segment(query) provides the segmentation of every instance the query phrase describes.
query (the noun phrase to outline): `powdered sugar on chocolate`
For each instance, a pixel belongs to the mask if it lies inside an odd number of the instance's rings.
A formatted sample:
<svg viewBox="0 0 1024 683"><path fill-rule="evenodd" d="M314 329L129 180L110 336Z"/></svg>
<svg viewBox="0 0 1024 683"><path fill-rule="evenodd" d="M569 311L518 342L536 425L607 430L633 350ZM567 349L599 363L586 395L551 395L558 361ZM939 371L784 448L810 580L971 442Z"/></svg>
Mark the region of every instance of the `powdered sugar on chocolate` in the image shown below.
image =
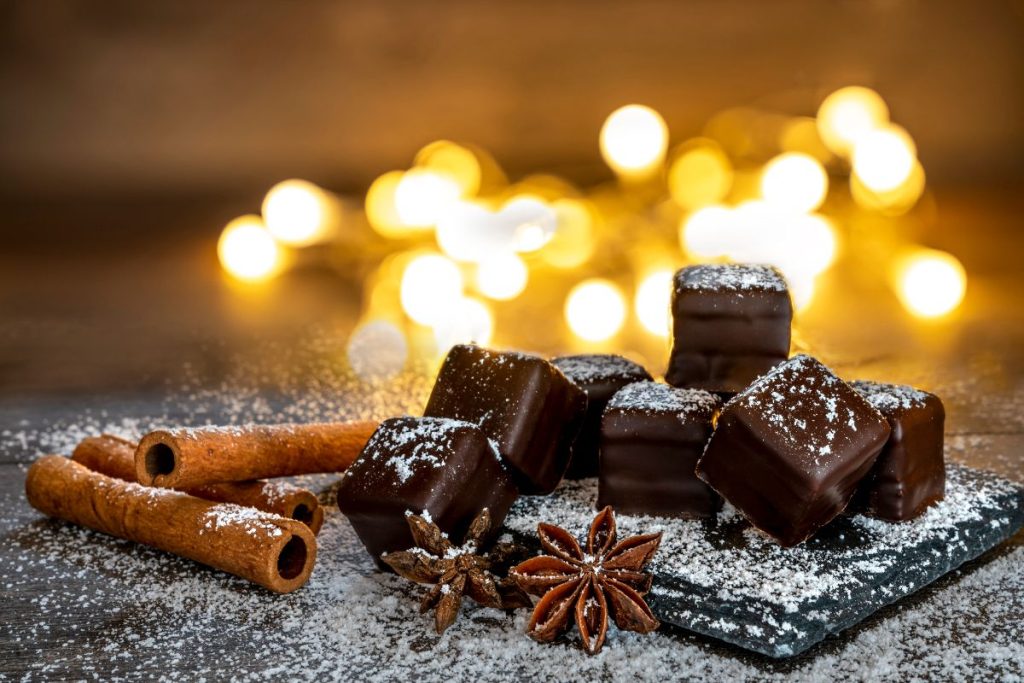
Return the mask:
<svg viewBox="0 0 1024 683"><path fill-rule="evenodd" d="M650 376L642 366L622 356L610 354L590 354L586 355L566 356L552 359L551 362L572 381L578 383L587 383L604 380L621 379L633 379L639 382L646 379Z"/></svg>
<svg viewBox="0 0 1024 683"><path fill-rule="evenodd" d="M851 387L867 400L871 405L884 414L900 410L906 411L915 408L924 408L929 395L924 392L907 385L888 384L863 380L857 380L849 383Z"/></svg>
<svg viewBox="0 0 1024 683"><path fill-rule="evenodd" d="M783 292L787 291L786 281L780 272L772 266L757 264L707 264L683 268L676 273L674 282L676 290L701 290L746 292L747 291L768 291Z"/></svg>
<svg viewBox="0 0 1024 683"><path fill-rule="evenodd" d="M681 415L706 414L715 410L721 403L715 395L702 390L674 388L666 384L652 381L644 381L628 385L617 392L608 404L608 408L653 413L677 413Z"/></svg>

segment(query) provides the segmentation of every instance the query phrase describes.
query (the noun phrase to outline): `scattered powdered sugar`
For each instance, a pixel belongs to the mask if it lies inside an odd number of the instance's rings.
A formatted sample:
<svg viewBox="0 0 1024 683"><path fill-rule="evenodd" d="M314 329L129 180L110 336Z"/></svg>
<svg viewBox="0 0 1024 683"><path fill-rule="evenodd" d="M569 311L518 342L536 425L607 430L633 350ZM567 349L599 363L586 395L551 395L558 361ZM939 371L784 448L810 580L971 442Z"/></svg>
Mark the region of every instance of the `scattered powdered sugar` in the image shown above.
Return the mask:
<svg viewBox="0 0 1024 683"><path fill-rule="evenodd" d="M279 537L285 534L278 524L279 516L252 508L229 503L220 503L210 508L204 515L204 529L218 530L224 527L240 527L249 535L255 537L265 536Z"/></svg>
<svg viewBox="0 0 1024 683"><path fill-rule="evenodd" d="M443 466L448 456L453 450L456 437L467 429L476 429L475 425L457 419L425 417L421 418L404 418L388 421L373 434L365 449L366 456L372 460L384 460L385 464L393 470L399 482L404 483L423 467L438 468ZM489 442L492 451L493 444Z"/></svg>
<svg viewBox="0 0 1024 683"><path fill-rule="evenodd" d="M787 291L787 286L784 278L780 272L772 266L759 264L707 264L685 267L675 274L675 290L685 290L770 291L783 292Z"/></svg>
<svg viewBox="0 0 1024 683"><path fill-rule="evenodd" d="M570 380L578 384L582 384L610 380L626 380L641 381L650 379L650 374L640 365L620 355L606 354L588 354L552 358L551 363L564 373Z"/></svg>
<svg viewBox="0 0 1024 683"><path fill-rule="evenodd" d="M925 407L928 397L927 393L906 385L889 384L863 380L856 380L849 383L851 387L867 400L871 405L884 414L899 410L906 410Z"/></svg>
<svg viewBox="0 0 1024 683"><path fill-rule="evenodd" d="M709 414L719 407L720 401L716 396L704 390L675 388L663 383L651 381L631 383L619 390L608 403L608 408L652 413L676 413L682 415Z"/></svg>

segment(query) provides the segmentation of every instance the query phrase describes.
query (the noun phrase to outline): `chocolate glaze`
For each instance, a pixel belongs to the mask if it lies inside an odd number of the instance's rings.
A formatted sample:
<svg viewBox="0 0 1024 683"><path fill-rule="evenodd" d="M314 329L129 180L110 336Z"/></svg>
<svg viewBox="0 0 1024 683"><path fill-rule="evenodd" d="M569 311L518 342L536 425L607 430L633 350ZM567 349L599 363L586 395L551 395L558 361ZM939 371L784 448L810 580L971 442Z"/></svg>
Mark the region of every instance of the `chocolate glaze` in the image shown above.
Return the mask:
<svg viewBox="0 0 1024 683"><path fill-rule="evenodd" d="M562 479L570 458L572 444L582 423L586 408L586 395L549 362L536 356L515 352L498 352L471 345L457 345L451 349L440 371L425 409L425 416L446 417L478 424L496 444L498 450L512 470L521 492L525 494L549 494Z"/></svg>
<svg viewBox="0 0 1024 683"><path fill-rule="evenodd" d="M891 434L875 464L858 488L848 510L890 521L905 521L920 515L931 505L943 499L945 491L945 471L943 434L945 413L941 400L935 395L906 386L855 380L851 385L889 421Z"/></svg>
<svg viewBox="0 0 1024 683"><path fill-rule="evenodd" d="M792 307L785 281L777 270L769 266L745 264L689 266L675 274L672 303L673 325L673 347L665 380L671 385L719 392L739 392L755 379L786 359L789 353Z"/></svg>
<svg viewBox="0 0 1024 683"><path fill-rule="evenodd" d="M727 403L719 416L717 427L697 465L696 474L744 514L752 524L788 547L802 542L843 511L889 437L890 427L885 418L854 390L815 359L800 354L773 369Z"/></svg>
<svg viewBox="0 0 1024 683"><path fill-rule="evenodd" d="M721 506L721 498L694 474L694 468L712 431L713 419L721 404L717 397L706 391L673 388L667 385L649 381L632 384L617 392L607 406L602 420L598 507L610 505L622 513L698 518L712 516Z"/></svg>
<svg viewBox="0 0 1024 683"><path fill-rule="evenodd" d="M570 463L565 475L568 480L598 476L599 446L602 414L608 402L618 390L631 383L652 379L651 375L642 366L621 356L602 354L590 354L558 357L551 360L572 382L586 393L588 401L586 414L581 428L573 445Z"/></svg>
<svg viewBox="0 0 1024 683"><path fill-rule="evenodd" d="M405 517L407 510L418 514L425 511L441 529L457 541L463 538L471 521L483 507L490 508L492 537L499 531L510 506L518 494L513 478L483 431L469 423L450 419L402 417L383 421L342 479L337 492L338 505L379 567L387 568L380 560L381 553L408 549L414 545Z"/></svg>

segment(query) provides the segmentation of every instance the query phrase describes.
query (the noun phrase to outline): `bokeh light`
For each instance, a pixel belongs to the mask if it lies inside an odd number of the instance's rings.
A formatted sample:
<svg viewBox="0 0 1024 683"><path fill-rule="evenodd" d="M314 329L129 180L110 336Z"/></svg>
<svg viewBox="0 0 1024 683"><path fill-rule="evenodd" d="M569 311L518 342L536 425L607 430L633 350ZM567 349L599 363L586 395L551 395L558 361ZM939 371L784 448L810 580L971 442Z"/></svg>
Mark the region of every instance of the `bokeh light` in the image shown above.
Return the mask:
<svg viewBox="0 0 1024 683"><path fill-rule="evenodd" d="M403 174L395 189L394 202L398 217L406 226L423 228L434 226L459 199L462 193L462 187L452 177L434 170L423 168L413 168Z"/></svg>
<svg viewBox="0 0 1024 683"><path fill-rule="evenodd" d="M695 258L714 258L724 256L733 250L735 239L733 228L732 212L730 208L720 205L712 205L700 209L685 217L680 224L680 243L685 252Z"/></svg>
<svg viewBox="0 0 1024 683"><path fill-rule="evenodd" d="M591 342L597 342L607 340L619 332L625 322L627 311L626 301L620 289L612 282L601 279L590 279L576 285L570 292L565 303L565 317L572 332L582 339Z"/></svg>
<svg viewBox="0 0 1024 683"><path fill-rule="evenodd" d="M476 272L476 288L486 297L497 300L510 300L520 295L525 289L528 279L528 270L526 265L520 257L513 253L503 253L489 257L479 263Z"/></svg>
<svg viewBox="0 0 1024 683"><path fill-rule="evenodd" d="M670 165L667 179L669 191L673 199L684 209L691 210L721 201L730 190L733 180L733 168L728 158L719 146L711 140L699 139L684 144L676 153Z"/></svg>
<svg viewBox="0 0 1024 683"><path fill-rule="evenodd" d="M451 306L462 298L463 284L462 274L459 269L452 261L438 254L423 254L411 260L403 271L401 282L400 296L403 309L410 318L419 323L429 325L443 319Z"/></svg>
<svg viewBox="0 0 1024 683"><path fill-rule="evenodd" d="M409 352L407 340L399 328L387 320L371 320L359 326L350 336L346 349L347 360L351 369L362 380L371 382L389 379L402 371L406 364Z"/></svg>
<svg viewBox="0 0 1024 683"><path fill-rule="evenodd" d="M889 119L889 111L885 102L878 93L868 88L857 86L850 86L839 89L826 97L819 108L817 118L819 132L824 143L834 152L841 155L848 155L860 139L873 130L887 123Z"/></svg>
<svg viewBox="0 0 1024 683"><path fill-rule="evenodd" d="M328 235L333 209L330 199L326 192L311 182L295 179L279 182L267 192L262 205L262 218L267 229L279 242L298 247L307 246L323 240Z"/></svg>
<svg viewBox="0 0 1024 683"><path fill-rule="evenodd" d="M669 269L662 269L650 273L641 282L637 288L634 300L634 313L645 330L658 337L667 338L670 332L670 307L672 288L673 271Z"/></svg>
<svg viewBox="0 0 1024 683"><path fill-rule="evenodd" d="M555 211L556 221L556 232L540 253L541 258L549 265L562 269L569 269L581 266L591 258L595 249L595 222L598 218L596 211L589 202L568 198L555 201L552 207Z"/></svg>
<svg viewBox="0 0 1024 683"><path fill-rule="evenodd" d="M608 165L619 174L625 176L646 176L657 170L664 160L668 142L668 129L664 119L654 110L644 105L632 104L620 108L611 113L604 122L600 134L600 146L603 157Z"/></svg>
<svg viewBox="0 0 1024 683"><path fill-rule="evenodd" d="M373 182L367 192L364 205L367 220L373 229L382 236L391 239L399 239L407 236L414 231L401 220L396 205L396 194L398 186L404 175L403 171L391 171L380 176Z"/></svg>
<svg viewBox="0 0 1024 683"><path fill-rule="evenodd" d="M493 315L486 304L476 299L465 297L457 300L448 306L443 316L436 321L432 326L437 351L439 355L443 355L455 344L473 343L485 345L491 343L494 327Z"/></svg>
<svg viewBox="0 0 1024 683"><path fill-rule="evenodd" d="M899 216L913 208L924 192L926 183L925 172L919 161L915 159L910 173L904 182L897 187L889 191L879 192L869 189L855 174L850 176L850 186L851 194L857 205L864 209L876 211L888 216Z"/></svg>
<svg viewBox="0 0 1024 683"><path fill-rule="evenodd" d="M936 318L947 314L959 306L965 295L967 279L965 269L956 257L948 253L937 250L923 250L902 259L896 264L895 275L898 296L905 308L914 315L924 318Z"/></svg>
<svg viewBox="0 0 1024 683"><path fill-rule="evenodd" d="M480 190L482 171L480 163L474 152L467 148L447 140L440 140L429 144L420 150L415 157L414 166L421 168L428 169L452 180L459 186L463 197L472 197Z"/></svg>
<svg viewBox="0 0 1024 683"><path fill-rule="evenodd" d="M779 135L778 145L783 151L804 153L816 159L823 164L829 163L833 158L832 152L824 143L819 132L817 121L811 117L792 117L783 127Z"/></svg>
<svg viewBox="0 0 1024 683"><path fill-rule="evenodd" d="M279 248L273 237L264 226L260 217L255 215L244 215L229 222L222 232L218 242L218 257L223 267L230 275L241 280L254 281L265 279L274 274L278 268L281 258Z"/></svg>
<svg viewBox="0 0 1024 683"><path fill-rule="evenodd" d="M820 162L808 155L796 152L787 152L773 158L763 169L760 182L761 194L765 200L780 207L799 212L809 212L818 208L824 200L828 190L828 177Z"/></svg>
<svg viewBox="0 0 1024 683"><path fill-rule="evenodd" d="M868 189L877 192L886 192L896 189L907 181L913 171L916 158L916 148L910 136L900 128L892 126L871 131L863 136L855 145L852 158L853 173Z"/></svg>
<svg viewBox="0 0 1024 683"><path fill-rule="evenodd" d="M477 201L460 201L447 211L437 225L436 238L439 246L446 255L458 261L478 262L496 255L516 251L534 251L545 245L553 236L557 228L557 216L553 208L539 198L531 196L515 196L494 212L486 205Z"/></svg>

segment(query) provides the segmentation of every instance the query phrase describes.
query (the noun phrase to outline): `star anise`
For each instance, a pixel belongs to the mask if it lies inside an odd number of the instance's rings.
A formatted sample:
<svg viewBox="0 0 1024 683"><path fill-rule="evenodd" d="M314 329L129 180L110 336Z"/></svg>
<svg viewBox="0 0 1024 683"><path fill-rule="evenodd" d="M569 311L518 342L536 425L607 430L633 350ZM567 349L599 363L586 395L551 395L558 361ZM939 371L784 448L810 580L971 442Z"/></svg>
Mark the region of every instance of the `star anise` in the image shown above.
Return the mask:
<svg viewBox="0 0 1024 683"><path fill-rule="evenodd" d="M421 600L420 613L435 607L435 629L440 634L456 620L463 594L485 606L506 609L531 606L529 598L510 580L496 580L491 571L509 563L508 559L515 556L516 550L511 544L499 543L488 553L480 553L480 547L490 528L491 523L489 510L485 507L470 524L463 545L456 547L437 525L418 515L407 512L406 516L416 547L409 550L383 554L381 559L403 577L416 582L435 585Z"/></svg>
<svg viewBox="0 0 1024 683"><path fill-rule="evenodd" d="M528 634L539 642L551 642L568 629L575 619L586 653L595 654L601 650L606 637L609 612L619 629L645 633L655 630L660 625L642 597L651 588L652 576L642 571L661 543L661 533L633 536L616 543L616 529L613 509L609 505L599 512L591 524L584 552L573 536L558 526L542 523L537 526L541 546L550 554L535 556L511 569L510 577L528 593L541 597L534 610L527 628Z"/></svg>

